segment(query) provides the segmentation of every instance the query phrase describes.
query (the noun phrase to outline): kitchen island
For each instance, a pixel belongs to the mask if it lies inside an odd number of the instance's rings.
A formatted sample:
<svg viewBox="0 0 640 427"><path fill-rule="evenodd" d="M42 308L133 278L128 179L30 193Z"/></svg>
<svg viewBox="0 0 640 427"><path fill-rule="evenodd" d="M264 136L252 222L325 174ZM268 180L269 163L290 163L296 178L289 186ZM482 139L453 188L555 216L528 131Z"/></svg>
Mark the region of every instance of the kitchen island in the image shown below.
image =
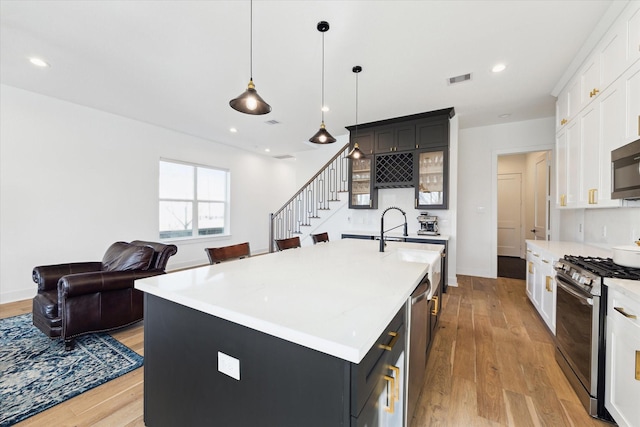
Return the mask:
<svg viewBox="0 0 640 427"><path fill-rule="evenodd" d="M390 378L386 388L391 390L383 405L403 421L404 404L402 398L406 360L404 356L407 300L428 270L429 260L436 261L440 254L422 250L420 244L389 242L386 252L380 253L376 242L347 239L183 271L137 281L136 288L145 291L145 422L148 426L185 425L345 426L372 423L361 418L364 407L379 404L370 402L369 396L384 391L376 378Z"/></svg>

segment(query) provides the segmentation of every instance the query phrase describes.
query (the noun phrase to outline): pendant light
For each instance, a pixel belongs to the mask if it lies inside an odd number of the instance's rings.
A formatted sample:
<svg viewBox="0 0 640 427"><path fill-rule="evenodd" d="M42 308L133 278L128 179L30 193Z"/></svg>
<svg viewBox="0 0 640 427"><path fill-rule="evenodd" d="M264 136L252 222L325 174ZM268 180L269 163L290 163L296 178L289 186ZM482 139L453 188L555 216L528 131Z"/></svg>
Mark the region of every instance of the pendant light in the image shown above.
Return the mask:
<svg viewBox="0 0 640 427"><path fill-rule="evenodd" d="M317 24L317 28L322 34L322 111L321 117L322 119L320 127L317 133L312 136L309 140L310 142L318 144L327 144L331 143L336 142L336 139L326 130L324 120L324 33L329 30L329 23L325 21L321 21Z"/></svg>
<svg viewBox="0 0 640 427"><path fill-rule="evenodd" d="M358 124L358 75L362 70L362 66L353 66L352 70L356 77L356 94L355 101L356 99L355 105L356 117L355 132L355 136L354 140L358 141L357 140L358 132L357 134ZM360 150L357 142L356 142L353 149L348 153L347 157L354 160L361 159L366 157L364 153Z"/></svg>
<svg viewBox="0 0 640 427"><path fill-rule="evenodd" d="M252 77L252 62L253 58L252 41L253 14L252 11L252 0L250 4L250 79L246 91L244 92L236 98L231 100L228 104L234 109L243 113L255 115L261 115L269 113L271 110L271 106L264 101L257 93Z"/></svg>

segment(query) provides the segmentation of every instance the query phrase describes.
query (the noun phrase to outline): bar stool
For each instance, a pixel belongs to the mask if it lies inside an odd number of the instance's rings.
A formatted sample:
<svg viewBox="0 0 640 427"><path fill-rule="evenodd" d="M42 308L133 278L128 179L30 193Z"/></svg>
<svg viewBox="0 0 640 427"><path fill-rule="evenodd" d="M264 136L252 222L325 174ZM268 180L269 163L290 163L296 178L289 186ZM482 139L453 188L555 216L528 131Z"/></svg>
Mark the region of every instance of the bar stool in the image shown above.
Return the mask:
<svg viewBox="0 0 640 427"><path fill-rule="evenodd" d="M277 239L275 240L278 250L280 251L293 248L297 248L301 247L300 239L297 235L296 237L294 237L283 239Z"/></svg>
<svg viewBox="0 0 640 427"><path fill-rule="evenodd" d="M322 232L324 233L313 234L311 235L313 239L314 244L320 243L323 242L329 242L329 237L327 232Z"/></svg>
<svg viewBox="0 0 640 427"><path fill-rule="evenodd" d="M235 259L240 259L250 257L250 247L248 242L222 247L212 248L205 248L205 252L207 253L209 260L210 264L216 264L225 261Z"/></svg>

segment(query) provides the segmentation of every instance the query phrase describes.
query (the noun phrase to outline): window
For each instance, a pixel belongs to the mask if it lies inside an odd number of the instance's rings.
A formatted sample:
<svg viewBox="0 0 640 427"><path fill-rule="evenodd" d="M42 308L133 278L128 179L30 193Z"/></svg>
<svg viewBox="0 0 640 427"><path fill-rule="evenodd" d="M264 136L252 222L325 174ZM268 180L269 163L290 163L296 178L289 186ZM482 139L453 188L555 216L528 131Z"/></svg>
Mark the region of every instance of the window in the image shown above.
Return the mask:
<svg viewBox="0 0 640 427"><path fill-rule="evenodd" d="M226 234L228 233L229 191L229 171L210 167L164 160L160 160L159 169L159 234L161 239Z"/></svg>

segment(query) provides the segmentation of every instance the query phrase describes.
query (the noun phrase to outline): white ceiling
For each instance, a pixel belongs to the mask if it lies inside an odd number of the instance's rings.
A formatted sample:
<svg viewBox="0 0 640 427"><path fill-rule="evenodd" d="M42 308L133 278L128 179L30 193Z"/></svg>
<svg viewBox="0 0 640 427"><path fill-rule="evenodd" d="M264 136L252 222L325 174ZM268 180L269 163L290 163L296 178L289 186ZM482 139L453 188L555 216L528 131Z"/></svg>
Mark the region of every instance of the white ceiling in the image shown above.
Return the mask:
<svg viewBox="0 0 640 427"><path fill-rule="evenodd" d="M606 0L530 1L285 1L256 0L253 4L253 76L258 92L274 109L269 115L252 116L233 111L227 103L245 90L250 75L249 1L47 1L0 1L0 77L2 83L248 150L278 156L314 148L306 140L315 133L320 125L322 36L315 26L323 19L332 26L325 36L325 101L331 110L324 115L327 128L335 137L347 133L344 127L356 123L354 64L364 67L359 77L358 123L368 122L455 106L462 128L553 116L556 108L552 92L606 12L626 2ZM449 87L447 78L471 72L473 80ZM52 65L41 70L28 63L29 56L39 56ZM501 61L508 67L500 74L491 73L491 67ZM280 124L268 125L267 120L277 120ZM230 126L239 130L233 135Z"/></svg>

